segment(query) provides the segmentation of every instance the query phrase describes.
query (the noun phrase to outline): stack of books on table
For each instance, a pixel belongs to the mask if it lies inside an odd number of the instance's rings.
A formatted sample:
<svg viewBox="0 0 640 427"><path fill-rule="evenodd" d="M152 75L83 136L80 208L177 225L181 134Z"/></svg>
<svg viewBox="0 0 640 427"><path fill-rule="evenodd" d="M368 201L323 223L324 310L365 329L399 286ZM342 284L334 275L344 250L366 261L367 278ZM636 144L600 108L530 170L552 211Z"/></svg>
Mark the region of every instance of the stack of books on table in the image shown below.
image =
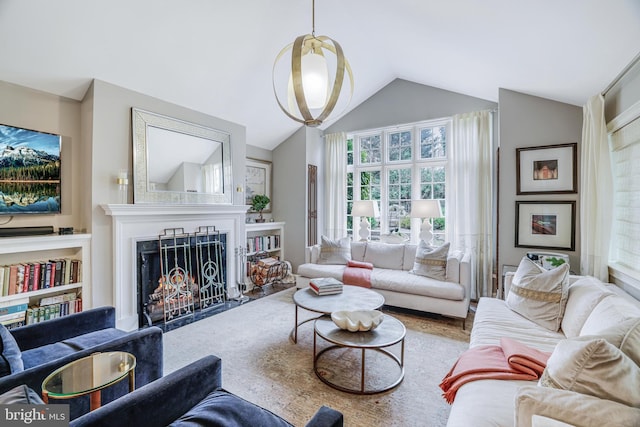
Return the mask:
<svg viewBox="0 0 640 427"><path fill-rule="evenodd" d="M329 295L342 293L343 283L333 278L320 278L310 280L309 284L311 289L318 295Z"/></svg>

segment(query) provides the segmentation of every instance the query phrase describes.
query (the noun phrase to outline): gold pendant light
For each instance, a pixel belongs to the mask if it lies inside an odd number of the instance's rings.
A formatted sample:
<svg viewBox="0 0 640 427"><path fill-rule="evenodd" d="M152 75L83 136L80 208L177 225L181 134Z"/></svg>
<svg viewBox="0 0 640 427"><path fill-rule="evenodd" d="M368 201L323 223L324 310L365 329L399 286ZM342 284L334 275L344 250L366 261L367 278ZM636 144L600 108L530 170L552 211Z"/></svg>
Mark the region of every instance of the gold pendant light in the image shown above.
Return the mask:
<svg viewBox="0 0 640 427"><path fill-rule="evenodd" d="M312 33L297 37L294 42L284 47L277 56L273 68L273 88L277 103L286 115L297 122L313 127L319 126L330 115L337 104L342 91L345 75L349 76L350 90L349 98L346 102L345 109L351 98L354 85L352 71L339 43L326 36L315 36L315 0L312 0ZM286 87L277 84L276 68L280 60L291 51L291 66ZM335 72L332 77L327 64L327 57L330 53L335 57ZM278 95L278 85L282 91L286 90L287 109Z"/></svg>

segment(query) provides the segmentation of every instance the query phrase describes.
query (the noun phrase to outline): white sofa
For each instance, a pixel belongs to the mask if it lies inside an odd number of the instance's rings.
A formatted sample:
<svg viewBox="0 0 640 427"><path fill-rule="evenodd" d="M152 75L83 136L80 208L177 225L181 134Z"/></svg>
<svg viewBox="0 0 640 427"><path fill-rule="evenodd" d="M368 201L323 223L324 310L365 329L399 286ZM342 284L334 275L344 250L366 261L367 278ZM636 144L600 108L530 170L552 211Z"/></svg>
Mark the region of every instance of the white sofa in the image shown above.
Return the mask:
<svg viewBox="0 0 640 427"><path fill-rule="evenodd" d="M539 386L537 381L477 380L462 385L457 392L448 421L447 427L552 426L640 426L640 409L612 401L563 389ZM481 298L478 304L470 340L470 347L489 345L498 345L501 337L509 337L542 351L553 352L559 342L568 338L580 337L584 340L608 334L611 329L629 319L640 319L640 303L615 285L605 284L592 277L570 276L568 298L560 332L553 332L540 326L511 310L504 300L493 298ZM507 295L514 274L509 272L505 277L505 291ZM625 338L632 333L639 334L637 325L634 332L627 332ZM637 366L639 361L631 358ZM634 344L640 355L639 346Z"/></svg>
<svg viewBox="0 0 640 427"><path fill-rule="evenodd" d="M371 274L371 288L385 297L385 305L433 313L460 318L464 321L467 317L470 300L470 292L472 284L470 255L457 251L449 251L446 269L446 280L442 281L410 273L414 266L417 245L405 244L391 244L375 242L351 242L351 260L372 263L374 267ZM297 268L297 288L307 287L310 278L332 277L341 281L346 264L318 264L320 245L306 247L305 262Z"/></svg>

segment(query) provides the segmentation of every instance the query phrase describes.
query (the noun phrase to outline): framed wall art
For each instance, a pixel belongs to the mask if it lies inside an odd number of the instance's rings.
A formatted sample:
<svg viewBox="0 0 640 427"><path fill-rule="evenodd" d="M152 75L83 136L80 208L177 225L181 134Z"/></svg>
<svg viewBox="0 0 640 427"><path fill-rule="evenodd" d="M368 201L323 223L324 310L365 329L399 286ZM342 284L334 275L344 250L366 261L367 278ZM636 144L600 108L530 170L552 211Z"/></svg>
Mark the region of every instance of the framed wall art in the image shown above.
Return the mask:
<svg viewBox="0 0 640 427"><path fill-rule="evenodd" d="M516 148L516 167L517 195L538 194L554 194L577 193L577 143L569 143L537 147Z"/></svg>
<svg viewBox="0 0 640 427"><path fill-rule="evenodd" d="M576 201L516 201L516 215L515 246L529 248L543 248L567 250L575 251L575 235Z"/></svg>
<svg viewBox="0 0 640 427"><path fill-rule="evenodd" d="M265 195L272 200L271 189L272 162L250 158L246 158L246 164L245 187L245 204L250 205L254 195L260 194ZM271 201L263 211L267 213L271 212Z"/></svg>

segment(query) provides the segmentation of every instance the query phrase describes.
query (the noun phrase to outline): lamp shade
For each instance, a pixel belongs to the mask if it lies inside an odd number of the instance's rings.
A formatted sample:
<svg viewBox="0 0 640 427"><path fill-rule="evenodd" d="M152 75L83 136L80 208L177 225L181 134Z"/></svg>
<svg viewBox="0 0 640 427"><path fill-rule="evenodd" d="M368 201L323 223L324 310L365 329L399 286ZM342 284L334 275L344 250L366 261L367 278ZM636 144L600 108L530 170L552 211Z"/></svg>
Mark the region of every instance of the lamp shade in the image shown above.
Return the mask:
<svg viewBox="0 0 640 427"><path fill-rule="evenodd" d="M428 200L422 199L420 200L413 200L411 207L410 217L415 218L438 218L443 216L441 209L439 200L427 199Z"/></svg>
<svg viewBox="0 0 640 427"><path fill-rule="evenodd" d="M360 217L372 217L376 218L380 215L377 201L371 200L362 200L353 202L352 215Z"/></svg>

